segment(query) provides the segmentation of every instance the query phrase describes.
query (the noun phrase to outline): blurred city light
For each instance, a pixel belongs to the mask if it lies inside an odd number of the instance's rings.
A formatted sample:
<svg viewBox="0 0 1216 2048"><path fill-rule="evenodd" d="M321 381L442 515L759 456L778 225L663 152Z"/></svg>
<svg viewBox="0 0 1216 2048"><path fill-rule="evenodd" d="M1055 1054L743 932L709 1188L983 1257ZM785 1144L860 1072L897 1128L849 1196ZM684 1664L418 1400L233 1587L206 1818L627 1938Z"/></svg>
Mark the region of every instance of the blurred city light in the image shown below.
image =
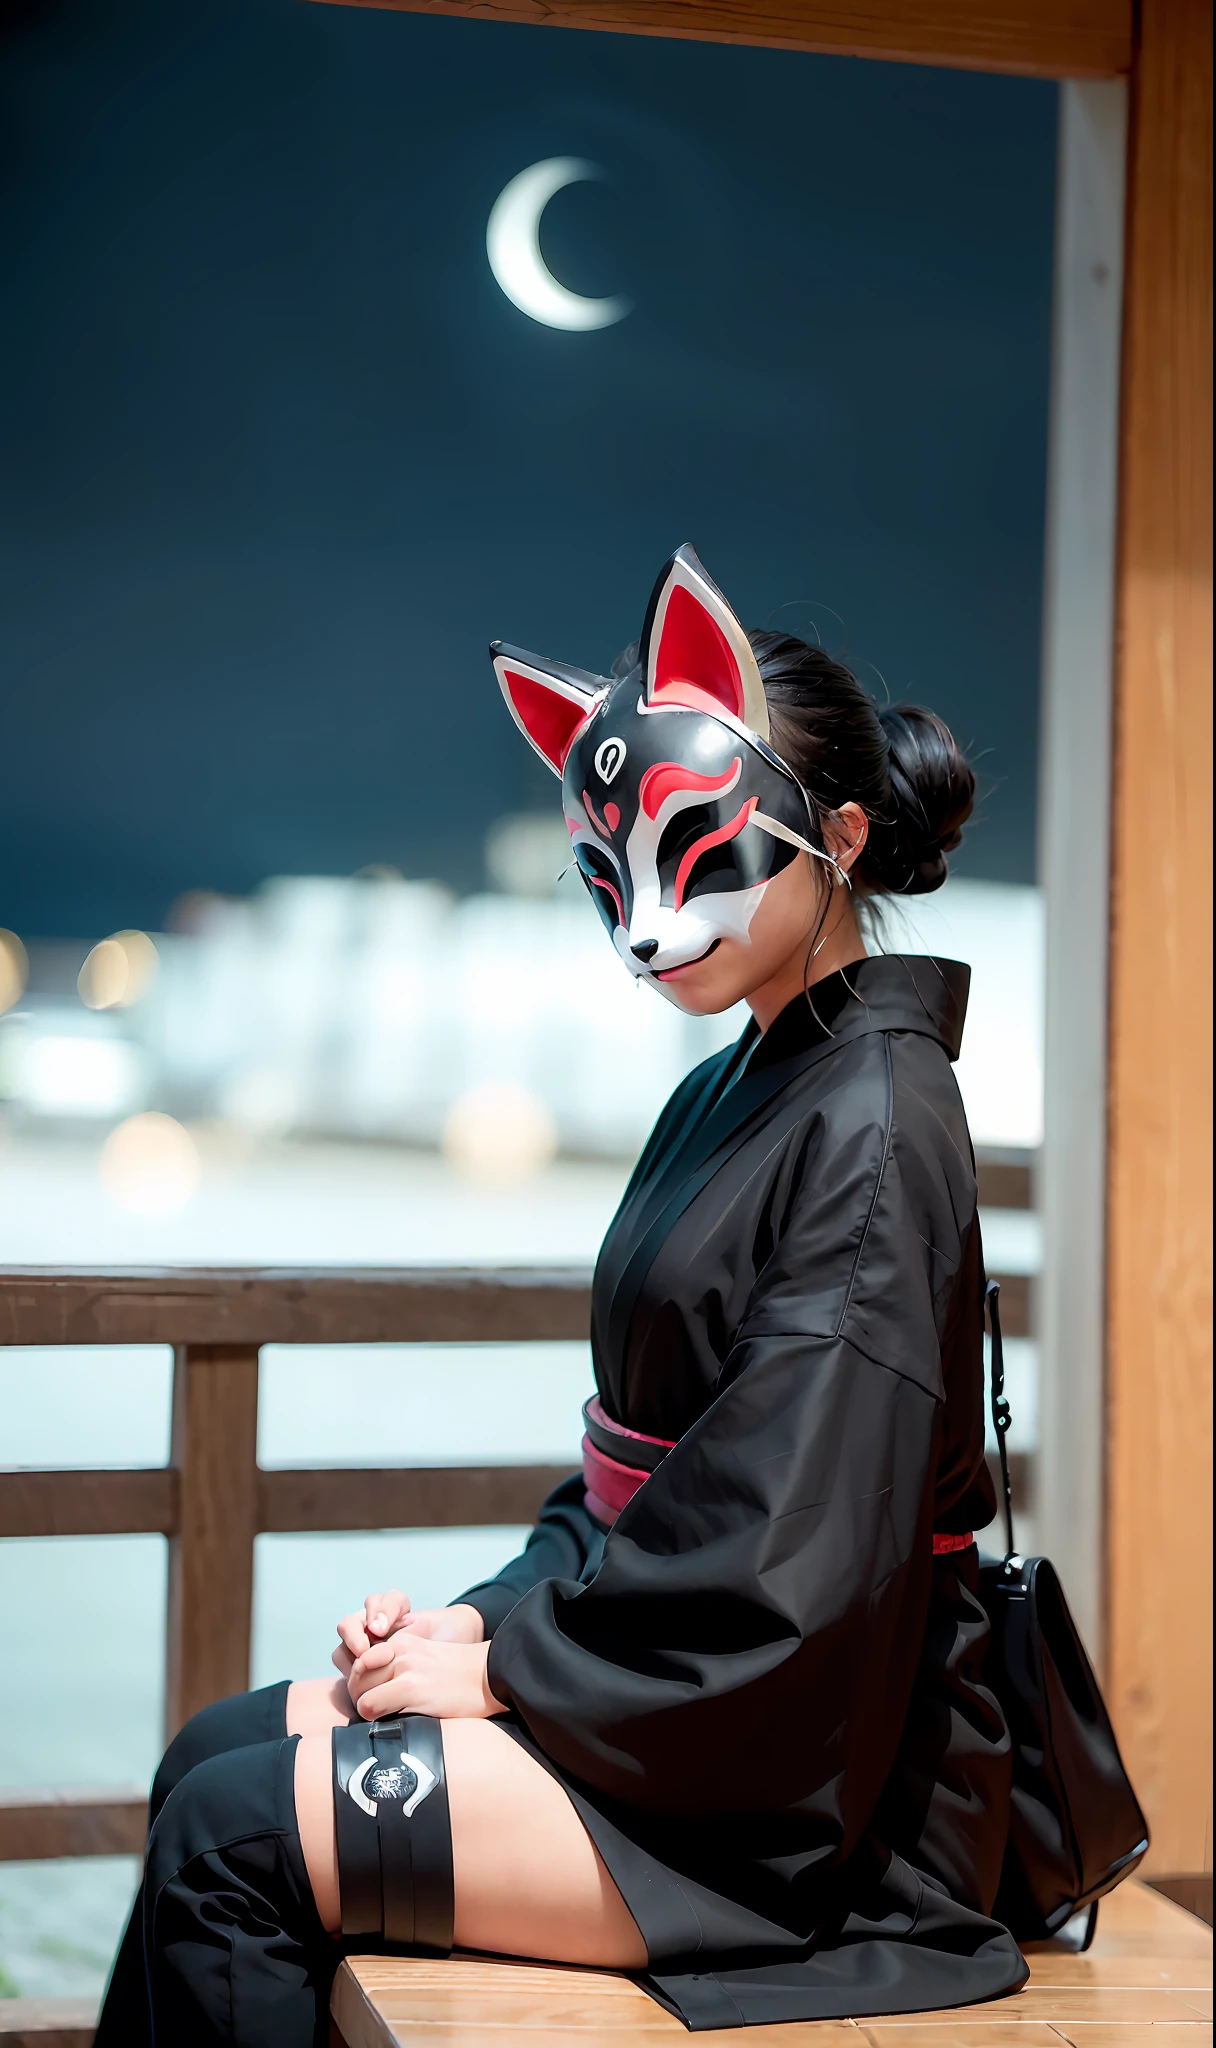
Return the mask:
<svg viewBox="0 0 1216 2048"><path fill-rule="evenodd" d="M124 1039L56 1029L40 1030L23 1018L6 1027L0 1046L0 1094L34 1116L53 1118L111 1118L132 1109L143 1096L145 1065L139 1049Z"/></svg>
<svg viewBox="0 0 1216 2048"><path fill-rule="evenodd" d="M481 1084L468 1090L451 1106L442 1131L442 1151L449 1164L464 1177L484 1183L503 1185L526 1181L553 1161L558 1145L557 1123L550 1108L529 1090L511 1082Z"/></svg>
<svg viewBox="0 0 1216 2048"><path fill-rule="evenodd" d="M198 1188L201 1176L199 1153L191 1134L172 1117L153 1111L132 1116L112 1130L103 1145L98 1172L106 1194L121 1210L154 1217L182 1209Z"/></svg>
<svg viewBox="0 0 1216 2048"><path fill-rule="evenodd" d="M100 1010L130 1007L146 993L156 973L159 961L156 946L145 932L125 929L113 935L92 948L81 967L77 983L81 999L89 1009Z"/></svg>
<svg viewBox="0 0 1216 2048"><path fill-rule="evenodd" d="M9 1010L19 1001L25 990L28 976L28 959L25 947L15 933L0 928L0 1015Z"/></svg>

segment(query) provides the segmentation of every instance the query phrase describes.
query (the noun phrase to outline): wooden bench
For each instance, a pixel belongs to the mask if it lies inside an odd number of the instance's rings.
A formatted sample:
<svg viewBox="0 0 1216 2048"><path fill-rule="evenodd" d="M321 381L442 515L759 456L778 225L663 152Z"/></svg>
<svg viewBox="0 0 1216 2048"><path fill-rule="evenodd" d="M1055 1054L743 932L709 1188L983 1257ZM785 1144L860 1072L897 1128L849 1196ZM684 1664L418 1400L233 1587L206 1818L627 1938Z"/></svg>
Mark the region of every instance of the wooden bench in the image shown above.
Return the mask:
<svg viewBox="0 0 1216 2048"><path fill-rule="evenodd" d="M1212 1933L1198 1918L1133 1880L1102 1905L1096 1944L1082 1957L1049 1943L1027 1950L1032 1973L1028 1987L1010 1998L956 2011L857 2021L836 2021L709 2032L693 2036L627 1978L599 1971L472 1957L442 1962L353 1957L343 1964L333 1986L331 2048L527 2048L671 2048L680 2039L717 2048L863 2048L1080 2048L1203 2048L1211 2042ZM0 2048L91 2048L96 2001L0 1999Z"/></svg>
<svg viewBox="0 0 1216 2048"><path fill-rule="evenodd" d="M904 2048L1154 2048L1200 2048L1211 2041L1212 1933L1201 1921L1134 1880L1102 1904L1095 1946L1082 1957L1049 1943L1030 1948L1031 1982L1015 1996L962 2010L858 2021L829 2021L691 2034L628 1979L605 1972L467 1957L444 1962L353 1957L343 1964L335 1983L331 2010L342 2048L525 2048L670 2048L679 2039L718 2048Z"/></svg>

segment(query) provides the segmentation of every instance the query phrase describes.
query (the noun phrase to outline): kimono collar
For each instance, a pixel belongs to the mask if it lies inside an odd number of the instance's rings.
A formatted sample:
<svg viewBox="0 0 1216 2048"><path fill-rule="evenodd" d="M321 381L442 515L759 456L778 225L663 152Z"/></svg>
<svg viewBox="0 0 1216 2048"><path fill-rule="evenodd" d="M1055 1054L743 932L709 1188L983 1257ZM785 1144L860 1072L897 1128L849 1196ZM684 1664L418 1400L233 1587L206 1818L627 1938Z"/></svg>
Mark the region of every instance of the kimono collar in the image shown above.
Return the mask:
<svg viewBox="0 0 1216 2048"><path fill-rule="evenodd" d="M674 1223L738 1145L745 1128L809 1068L830 1057L837 1048L872 1032L905 1031L934 1039L953 1061L959 1050L971 970L963 964L924 956L871 956L813 984L814 1012L802 994L785 1007L762 1038L753 1019L738 1042L704 1067L680 1125L655 1158L642 1157L649 1170L631 1183L597 1263L596 1290L608 1307L602 1324L609 1356L623 1357L630 1320L648 1269Z"/></svg>
<svg viewBox="0 0 1216 2048"><path fill-rule="evenodd" d="M812 985L808 996L800 994L780 1012L762 1038L752 1020L739 1043L746 1052L746 1069L751 1074L806 1052L841 1035L854 1036L863 1019L872 1030L906 1030L933 1037L954 1062L959 1056L970 978L970 967L952 960L912 955L878 955L856 962Z"/></svg>

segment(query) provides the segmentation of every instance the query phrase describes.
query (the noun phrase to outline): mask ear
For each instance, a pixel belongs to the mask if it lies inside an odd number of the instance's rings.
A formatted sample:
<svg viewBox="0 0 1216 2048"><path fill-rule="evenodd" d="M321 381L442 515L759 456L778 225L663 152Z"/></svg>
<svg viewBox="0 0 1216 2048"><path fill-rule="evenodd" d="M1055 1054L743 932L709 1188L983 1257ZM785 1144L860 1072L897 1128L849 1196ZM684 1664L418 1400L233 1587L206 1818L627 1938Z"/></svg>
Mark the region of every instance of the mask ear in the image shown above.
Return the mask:
<svg viewBox="0 0 1216 2048"><path fill-rule="evenodd" d="M559 777L575 736L601 703L612 681L566 665L541 659L496 641L489 646L496 675L513 719L531 746Z"/></svg>
<svg viewBox="0 0 1216 2048"><path fill-rule="evenodd" d="M640 649L646 668L646 702L718 713L724 711L767 742L770 732L767 705L759 669L746 635L731 607L702 567L693 548L686 544L677 551L661 574L650 601Z"/></svg>

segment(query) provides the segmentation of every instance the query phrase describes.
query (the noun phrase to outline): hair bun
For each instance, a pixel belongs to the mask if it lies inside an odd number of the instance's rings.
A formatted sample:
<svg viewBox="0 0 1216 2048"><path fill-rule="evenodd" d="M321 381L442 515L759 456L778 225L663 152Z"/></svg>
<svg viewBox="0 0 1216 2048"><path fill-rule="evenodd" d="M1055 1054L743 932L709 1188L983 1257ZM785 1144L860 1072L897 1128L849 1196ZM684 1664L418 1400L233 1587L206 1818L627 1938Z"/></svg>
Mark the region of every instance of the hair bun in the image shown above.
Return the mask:
<svg viewBox="0 0 1216 2048"><path fill-rule="evenodd" d="M883 886L895 893L912 894L927 893L941 886L948 874L948 855L960 845L963 827L972 810L975 793L975 775L947 726L932 711L908 704L888 708L879 715L888 748L893 811L887 830L873 835L878 841L871 854L871 864L877 868Z"/></svg>

